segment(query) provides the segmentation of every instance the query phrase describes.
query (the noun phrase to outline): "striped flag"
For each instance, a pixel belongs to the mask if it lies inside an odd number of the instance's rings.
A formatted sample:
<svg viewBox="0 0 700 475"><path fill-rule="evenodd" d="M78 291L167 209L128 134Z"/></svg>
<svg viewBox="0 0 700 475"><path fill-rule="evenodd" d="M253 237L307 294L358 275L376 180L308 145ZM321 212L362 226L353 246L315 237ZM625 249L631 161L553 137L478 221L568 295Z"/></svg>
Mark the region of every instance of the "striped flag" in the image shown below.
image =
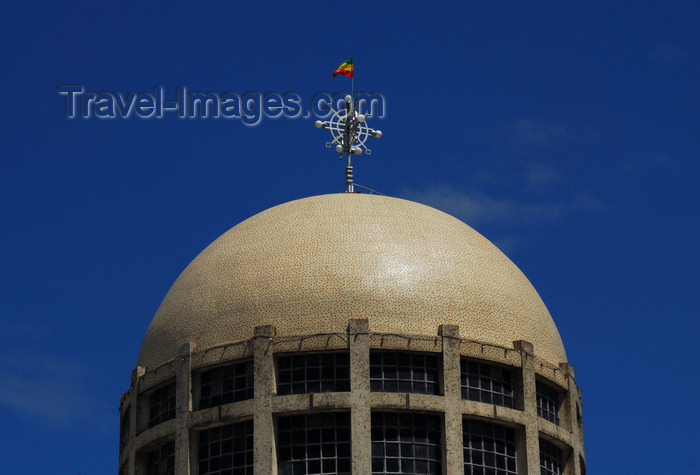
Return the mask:
<svg viewBox="0 0 700 475"><path fill-rule="evenodd" d="M353 59L349 57L349 59L340 65L333 73L333 77L335 77L339 74L352 78L354 73L353 63Z"/></svg>

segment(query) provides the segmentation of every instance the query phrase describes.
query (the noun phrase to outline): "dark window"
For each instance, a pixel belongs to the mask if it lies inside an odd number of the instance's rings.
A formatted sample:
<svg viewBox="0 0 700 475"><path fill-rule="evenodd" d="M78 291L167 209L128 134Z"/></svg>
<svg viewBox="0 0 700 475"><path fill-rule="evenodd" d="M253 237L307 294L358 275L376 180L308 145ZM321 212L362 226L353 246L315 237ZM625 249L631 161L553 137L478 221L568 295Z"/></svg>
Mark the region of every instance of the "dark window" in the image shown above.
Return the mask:
<svg viewBox="0 0 700 475"><path fill-rule="evenodd" d="M370 375L371 391L384 392L418 393L435 395L439 394L439 357L434 355L410 353L372 352L370 356Z"/></svg>
<svg viewBox="0 0 700 475"><path fill-rule="evenodd" d="M563 473L562 455L561 450L554 445L541 439L539 441L541 475L559 475Z"/></svg>
<svg viewBox="0 0 700 475"><path fill-rule="evenodd" d="M559 419L560 397L559 392L546 384L536 380L537 413L539 417L543 418L558 425L560 421Z"/></svg>
<svg viewBox="0 0 700 475"><path fill-rule="evenodd" d="M514 430L510 428L478 421L465 419L463 423L464 469L465 475L481 475L485 474L502 475L517 474L517 461L515 437Z"/></svg>
<svg viewBox="0 0 700 475"><path fill-rule="evenodd" d="M293 394L350 391L349 364L349 353L327 353L325 354L306 354L278 357L278 395Z"/></svg>
<svg viewBox="0 0 700 475"><path fill-rule="evenodd" d="M159 446L149 454L148 463L148 475L175 475L175 446L174 441L170 441Z"/></svg>
<svg viewBox="0 0 700 475"><path fill-rule="evenodd" d="M122 416L120 432L119 453L121 454L126 447L127 447L130 435L130 407L125 410Z"/></svg>
<svg viewBox="0 0 700 475"><path fill-rule="evenodd" d="M235 364L228 366L218 367L211 370L202 372L200 376L200 401L199 408L202 409L252 398L254 397L253 366L253 361Z"/></svg>
<svg viewBox="0 0 700 475"><path fill-rule="evenodd" d="M507 407L513 407L512 375L510 370L503 368L465 359L461 359L461 389L462 399L472 400Z"/></svg>
<svg viewBox="0 0 700 475"><path fill-rule="evenodd" d="M582 426L582 421L581 408L577 403L576 408L577 422L579 426Z"/></svg>
<svg viewBox="0 0 700 475"><path fill-rule="evenodd" d="M324 413L283 417L278 417L278 463L280 475L313 474L351 474L351 449L350 414L346 412L340 413Z"/></svg>
<svg viewBox="0 0 700 475"><path fill-rule="evenodd" d="M165 421L175 418L176 405L175 384L173 383L162 387L153 391L149 398L149 427L152 427Z"/></svg>
<svg viewBox="0 0 700 475"><path fill-rule="evenodd" d="M405 413L386 413L378 412L372 414L372 474L383 474L400 473L407 474L441 474L441 425L439 416Z"/></svg>
<svg viewBox="0 0 700 475"><path fill-rule="evenodd" d="M214 428L200 432L199 437L199 454L198 462L200 475L212 474L217 475L253 475L253 461L254 457L253 448L253 421L247 421Z"/></svg>

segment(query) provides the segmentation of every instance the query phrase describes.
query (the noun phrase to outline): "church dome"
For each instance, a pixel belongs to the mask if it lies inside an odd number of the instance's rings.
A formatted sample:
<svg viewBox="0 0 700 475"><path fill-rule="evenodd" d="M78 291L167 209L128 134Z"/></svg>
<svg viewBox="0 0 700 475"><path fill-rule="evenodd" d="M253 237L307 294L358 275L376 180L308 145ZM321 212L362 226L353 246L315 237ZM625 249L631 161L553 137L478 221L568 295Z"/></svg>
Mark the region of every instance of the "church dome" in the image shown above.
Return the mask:
<svg viewBox="0 0 700 475"><path fill-rule="evenodd" d="M257 325L274 325L279 336L346 331L350 318L368 318L370 332L436 336L439 324L459 325L461 337L512 348L514 339L533 342L535 355L556 365L567 360L559 333L544 303L523 273L488 240L459 220L433 208L410 201L375 195L343 193L300 199L268 209L240 223L222 235L197 256L172 285L146 332L136 365L153 368L175 357L177 346L194 341L198 350L251 338Z"/></svg>

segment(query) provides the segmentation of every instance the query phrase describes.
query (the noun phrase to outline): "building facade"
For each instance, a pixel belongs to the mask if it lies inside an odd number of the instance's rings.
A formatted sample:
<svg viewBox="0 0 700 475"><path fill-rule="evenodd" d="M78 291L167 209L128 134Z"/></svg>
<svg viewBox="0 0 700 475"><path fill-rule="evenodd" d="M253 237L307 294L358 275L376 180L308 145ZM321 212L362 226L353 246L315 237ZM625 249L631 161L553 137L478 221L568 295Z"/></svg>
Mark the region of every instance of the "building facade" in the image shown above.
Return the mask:
<svg viewBox="0 0 700 475"><path fill-rule="evenodd" d="M487 240L461 221L425 205L387 197L347 193L302 199L271 208L235 226L204 250L176 280L157 312L145 336L129 388L121 400L120 474L459 474L585 474L580 393L553 320L534 288L516 266Z"/></svg>

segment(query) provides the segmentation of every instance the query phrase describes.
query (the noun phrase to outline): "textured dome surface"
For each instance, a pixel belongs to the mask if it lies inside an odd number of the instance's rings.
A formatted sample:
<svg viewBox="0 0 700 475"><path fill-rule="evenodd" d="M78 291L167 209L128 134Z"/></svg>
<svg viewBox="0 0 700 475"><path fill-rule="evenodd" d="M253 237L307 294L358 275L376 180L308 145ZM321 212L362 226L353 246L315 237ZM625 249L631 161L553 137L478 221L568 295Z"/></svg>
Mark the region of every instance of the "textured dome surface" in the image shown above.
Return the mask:
<svg viewBox="0 0 700 475"><path fill-rule="evenodd" d="M191 340L199 350L252 337L255 326L272 324L280 336L346 331L349 318L369 318L369 331L437 335L438 324L459 324L461 337L509 347L518 339L533 342L536 355L554 364L567 361L563 344L549 312L528 279L501 251L465 223L436 209L410 201L381 196L345 193L312 197L285 203L257 214L224 233L191 262L171 287L146 332L137 363L150 369L173 358L179 345Z"/></svg>

